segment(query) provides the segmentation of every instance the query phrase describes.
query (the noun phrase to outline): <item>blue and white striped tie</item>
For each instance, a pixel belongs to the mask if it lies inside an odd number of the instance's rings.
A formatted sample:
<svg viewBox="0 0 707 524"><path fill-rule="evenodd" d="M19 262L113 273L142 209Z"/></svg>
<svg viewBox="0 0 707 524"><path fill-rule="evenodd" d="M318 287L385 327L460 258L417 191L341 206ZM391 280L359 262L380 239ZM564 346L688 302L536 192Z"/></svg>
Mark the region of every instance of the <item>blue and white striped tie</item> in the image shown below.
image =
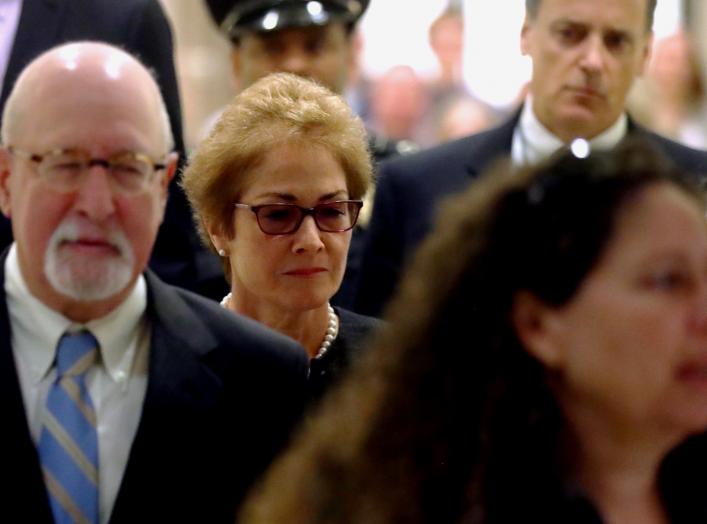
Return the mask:
<svg viewBox="0 0 707 524"><path fill-rule="evenodd" d="M51 507L56 524L98 524L98 448L95 411L85 384L86 372L96 360L98 342L88 330L77 333L63 335L58 344L56 359L57 376L49 391L38 448Z"/></svg>

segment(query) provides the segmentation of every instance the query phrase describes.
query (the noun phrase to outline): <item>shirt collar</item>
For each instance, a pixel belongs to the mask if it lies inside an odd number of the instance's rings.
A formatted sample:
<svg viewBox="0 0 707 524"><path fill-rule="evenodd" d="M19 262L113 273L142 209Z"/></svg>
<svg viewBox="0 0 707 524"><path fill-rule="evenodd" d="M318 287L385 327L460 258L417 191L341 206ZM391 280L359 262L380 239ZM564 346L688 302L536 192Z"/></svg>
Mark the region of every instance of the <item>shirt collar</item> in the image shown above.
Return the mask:
<svg viewBox="0 0 707 524"><path fill-rule="evenodd" d="M20 333L25 340L32 341L26 351L22 351L22 358L26 358L32 371L33 380L38 383L50 370L54 362L56 347L61 336L67 331L90 330L99 342L101 360L109 376L118 383L123 383L129 378L136 349L136 343L144 314L146 309L147 295L145 279L141 274L130 294L119 306L105 316L82 324L75 323L47 306L30 293L19 267L16 245L13 243L8 254L5 265L5 290L12 329Z"/></svg>
<svg viewBox="0 0 707 524"><path fill-rule="evenodd" d="M542 161L564 146L565 144L539 121L532 109L533 101L530 95L524 104L518 124L514 133L512 147L512 157L514 165L520 165ZM607 150L616 146L626 135L628 128L628 119L625 113L622 113L613 125L600 134L589 140L590 148L598 150Z"/></svg>

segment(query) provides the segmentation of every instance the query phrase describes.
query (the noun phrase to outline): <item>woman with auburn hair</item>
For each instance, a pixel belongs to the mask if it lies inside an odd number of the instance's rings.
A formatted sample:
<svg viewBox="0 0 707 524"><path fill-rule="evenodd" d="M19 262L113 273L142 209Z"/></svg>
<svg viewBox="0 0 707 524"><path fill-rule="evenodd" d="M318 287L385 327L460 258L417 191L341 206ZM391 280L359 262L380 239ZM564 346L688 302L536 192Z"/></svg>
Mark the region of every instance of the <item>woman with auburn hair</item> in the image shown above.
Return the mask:
<svg viewBox="0 0 707 524"><path fill-rule="evenodd" d="M444 209L436 228L417 255L388 313L390 324L268 475L263 488L247 504L241 520L244 524L451 523L488 524L528 522L588 524L611 523L707 523L707 505L702 486L707 464L704 432L707 427L707 233L703 192L647 145L628 144L611 153L592 153L582 160L567 153L544 164L517 172L504 165L489 173Z"/></svg>
<svg viewBox="0 0 707 524"><path fill-rule="evenodd" d="M300 342L311 357L310 381L313 397L318 398L347 367L355 354L362 350L371 331L380 324L377 320L330 306L329 300L339 288L344 272L351 234L362 205L362 198L371 183L371 163L364 126L341 98L318 84L291 74L279 73L263 78L238 95L194 154L184 174L182 183L192 206L204 241L222 258L226 276L231 284L231 292L221 301L224 307L252 318Z"/></svg>

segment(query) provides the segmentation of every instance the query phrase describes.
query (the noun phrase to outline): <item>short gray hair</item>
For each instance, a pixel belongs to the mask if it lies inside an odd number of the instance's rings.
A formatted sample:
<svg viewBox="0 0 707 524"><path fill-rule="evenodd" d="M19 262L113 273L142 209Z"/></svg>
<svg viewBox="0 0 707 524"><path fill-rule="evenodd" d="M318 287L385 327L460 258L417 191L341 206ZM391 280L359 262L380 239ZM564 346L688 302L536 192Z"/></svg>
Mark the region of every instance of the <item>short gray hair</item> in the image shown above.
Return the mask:
<svg viewBox="0 0 707 524"><path fill-rule="evenodd" d="M646 25L647 31L651 31L653 26L654 17L657 0L646 0L647 2ZM526 0L525 4L526 6L526 13L528 17L532 19L536 18L541 2L541 0Z"/></svg>

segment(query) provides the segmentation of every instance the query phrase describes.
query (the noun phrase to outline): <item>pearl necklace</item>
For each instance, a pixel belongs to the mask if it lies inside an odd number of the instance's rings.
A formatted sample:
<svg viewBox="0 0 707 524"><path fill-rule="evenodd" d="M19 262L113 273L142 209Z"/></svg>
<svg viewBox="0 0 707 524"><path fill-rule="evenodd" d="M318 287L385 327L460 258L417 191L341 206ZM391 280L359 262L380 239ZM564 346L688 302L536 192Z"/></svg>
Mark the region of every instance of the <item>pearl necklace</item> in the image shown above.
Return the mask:
<svg viewBox="0 0 707 524"><path fill-rule="evenodd" d="M318 359L324 356L333 342L337 338L339 327L339 320L332 306L328 303L328 324L325 336L318 350L317 355L313 358Z"/></svg>
<svg viewBox="0 0 707 524"><path fill-rule="evenodd" d="M220 303L220 305L224 308L228 309L228 306L230 302L232 295L232 293L230 292L225 296L224 296Z"/></svg>
<svg viewBox="0 0 707 524"><path fill-rule="evenodd" d="M329 304L327 304L328 310L328 323L324 338L314 358L319 359L325 355L329 349L331 345L338 335L339 325L339 319L333 307ZM229 292L222 300L219 305L227 309L231 299L232 293Z"/></svg>

